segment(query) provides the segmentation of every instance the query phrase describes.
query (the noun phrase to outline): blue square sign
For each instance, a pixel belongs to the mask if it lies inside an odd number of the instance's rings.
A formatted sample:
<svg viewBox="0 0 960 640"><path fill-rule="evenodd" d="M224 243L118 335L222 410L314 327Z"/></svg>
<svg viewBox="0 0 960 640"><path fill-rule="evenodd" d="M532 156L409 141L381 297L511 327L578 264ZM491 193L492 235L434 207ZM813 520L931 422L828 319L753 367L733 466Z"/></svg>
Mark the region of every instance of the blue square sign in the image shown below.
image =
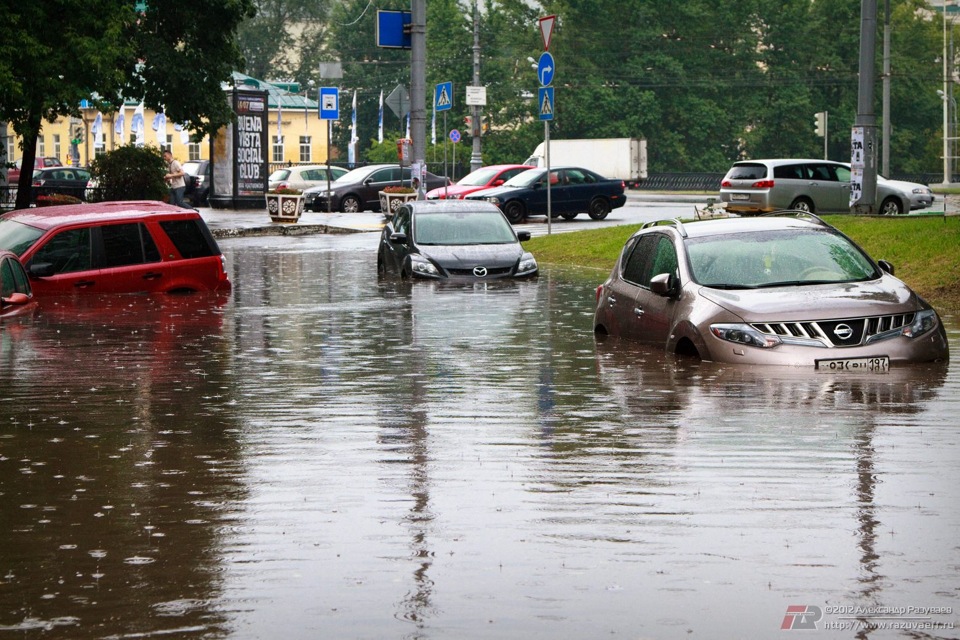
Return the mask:
<svg viewBox="0 0 960 640"><path fill-rule="evenodd" d="M328 120L339 120L339 110L338 87L320 87L320 93L319 108L320 112L319 119Z"/></svg>

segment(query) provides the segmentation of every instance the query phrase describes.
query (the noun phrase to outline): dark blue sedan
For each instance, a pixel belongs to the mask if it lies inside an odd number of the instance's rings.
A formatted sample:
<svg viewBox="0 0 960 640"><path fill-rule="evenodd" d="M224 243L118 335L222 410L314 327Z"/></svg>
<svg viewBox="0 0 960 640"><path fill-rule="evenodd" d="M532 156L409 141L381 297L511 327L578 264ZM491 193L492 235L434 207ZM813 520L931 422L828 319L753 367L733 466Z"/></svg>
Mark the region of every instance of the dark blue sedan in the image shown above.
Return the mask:
<svg viewBox="0 0 960 640"><path fill-rule="evenodd" d="M580 213L587 213L593 220L603 220L612 210L623 206L626 201L624 181L617 179L609 179L585 168L564 166L550 169L550 211L554 217L559 216L570 221ZM466 199L489 201L498 206L512 223L522 222L528 216L547 215L547 169L537 168L522 172L499 187L487 189L470 194Z"/></svg>

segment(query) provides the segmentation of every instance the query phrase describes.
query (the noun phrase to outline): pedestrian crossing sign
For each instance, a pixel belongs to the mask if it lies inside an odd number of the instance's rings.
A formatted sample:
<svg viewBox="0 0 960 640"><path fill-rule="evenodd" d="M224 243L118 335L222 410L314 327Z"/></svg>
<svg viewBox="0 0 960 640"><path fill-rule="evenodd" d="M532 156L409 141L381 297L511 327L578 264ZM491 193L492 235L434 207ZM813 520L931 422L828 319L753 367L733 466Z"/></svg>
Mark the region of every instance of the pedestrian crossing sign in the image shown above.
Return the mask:
<svg viewBox="0 0 960 640"><path fill-rule="evenodd" d="M452 109L453 100L452 95L452 82L444 82L436 85L435 94L434 111L438 112Z"/></svg>
<svg viewBox="0 0 960 640"><path fill-rule="evenodd" d="M555 105L554 100L554 87L540 87L538 91L538 102L540 111L539 120L553 120L554 118Z"/></svg>

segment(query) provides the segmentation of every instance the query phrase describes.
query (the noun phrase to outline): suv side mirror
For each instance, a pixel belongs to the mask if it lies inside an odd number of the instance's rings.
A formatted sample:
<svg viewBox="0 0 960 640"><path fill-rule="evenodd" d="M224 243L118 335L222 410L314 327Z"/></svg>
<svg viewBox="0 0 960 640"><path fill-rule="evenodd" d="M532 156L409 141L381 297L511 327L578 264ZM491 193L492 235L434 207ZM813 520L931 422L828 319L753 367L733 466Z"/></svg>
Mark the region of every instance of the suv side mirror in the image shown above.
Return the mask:
<svg viewBox="0 0 960 640"><path fill-rule="evenodd" d="M531 231L518 231L517 234L518 239L521 243L527 241L531 239Z"/></svg>
<svg viewBox="0 0 960 640"><path fill-rule="evenodd" d="M50 277L56 274L53 263L38 263L36 264L31 264L28 271L29 271L30 276L39 278Z"/></svg>
<svg viewBox="0 0 960 640"><path fill-rule="evenodd" d="M886 260L879 260L877 263L880 268L884 271L890 275L895 275L895 269L892 263Z"/></svg>
<svg viewBox="0 0 960 640"><path fill-rule="evenodd" d="M655 276L651 279L650 286L651 291L656 294L665 297L676 297L678 293L677 280L671 273L662 273Z"/></svg>
<svg viewBox="0 0 960 640"><path fill-rule="evenodd" d="M393 232L389 237L390 243L401 244L407 244L407 234L402 232Z"/></svg>

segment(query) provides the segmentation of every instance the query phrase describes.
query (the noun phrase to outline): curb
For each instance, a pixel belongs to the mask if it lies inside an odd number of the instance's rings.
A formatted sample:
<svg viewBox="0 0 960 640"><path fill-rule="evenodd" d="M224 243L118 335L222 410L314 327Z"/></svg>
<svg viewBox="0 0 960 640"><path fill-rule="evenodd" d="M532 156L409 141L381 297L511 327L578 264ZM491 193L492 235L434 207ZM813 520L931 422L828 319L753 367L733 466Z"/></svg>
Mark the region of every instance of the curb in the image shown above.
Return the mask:
<svg viewBox="0 0 960 640"><path fill-rule="evenodd" d="M310 224L305 225L295 224L289 225L267 226L244 228L210 228L213 238L222 239L246 237L283 236L300 236L320 234L344 234L363 233L364 231L357 229L352 229L321 224Z"/></svg>

